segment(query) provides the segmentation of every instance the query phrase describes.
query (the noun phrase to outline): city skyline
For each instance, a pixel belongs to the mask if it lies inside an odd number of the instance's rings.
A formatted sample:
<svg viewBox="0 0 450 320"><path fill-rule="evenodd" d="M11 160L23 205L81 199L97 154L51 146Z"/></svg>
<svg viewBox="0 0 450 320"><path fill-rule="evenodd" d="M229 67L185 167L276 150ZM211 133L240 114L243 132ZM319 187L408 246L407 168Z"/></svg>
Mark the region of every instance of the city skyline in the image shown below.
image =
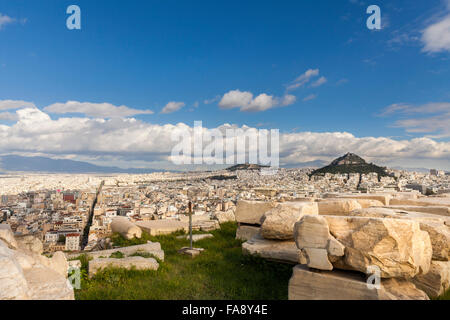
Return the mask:
<svg viewBox="0 0 450 320"><path fill-rule="evenodd" d="M327 162L350 151L380 165L431 168L450 170L450 93L448 89L450 41L450 2L438 0L425 3L417 1L376 2L381 9L382 30L368 30L366 26L368 1L346 1L336 2L271 2L265 1L240 3L235 1L182 3L139 2L117 3L76 1L81 10L81 30L68 30L66 8L73 3L61 1L50 6L22 1L0 1L0 117L0 154L13 154L77 160L105 166L174 169L168 158L172 149L171 132L176 128L194 127L194 121L201 120L205 129L230 128L280 129L280 165L290 167L306 162L321 160Z"/></svg>

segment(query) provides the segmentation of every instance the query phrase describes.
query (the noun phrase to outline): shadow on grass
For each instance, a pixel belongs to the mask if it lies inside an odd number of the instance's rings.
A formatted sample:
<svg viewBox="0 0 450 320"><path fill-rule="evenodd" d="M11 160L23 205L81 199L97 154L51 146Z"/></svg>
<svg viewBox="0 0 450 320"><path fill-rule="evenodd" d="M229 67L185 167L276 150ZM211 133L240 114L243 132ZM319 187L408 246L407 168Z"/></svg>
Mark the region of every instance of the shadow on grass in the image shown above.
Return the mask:
<svg viewBox="0 0 450 320"><path fill-rule="evenodd" d="M89 279L85 276L82 280L82 290L76 290L76 299L143 299L166 300L189 299L207 299L216 300L225 299L254 300L258 299L269 300L287 299L288 283L289 279L292 274L292 265L288 265L267 261L260 258L250 257L242 255L241 241L235 239L236 223L226 223L221 225L221 229L213 231L214 238L205 239L195 242L195 247L201 247L206 250L195 258L178 254L176 250L189 245L188 239L177 239L176 236L184 233L178 232L171 235L153 237L148 235L143 236L148 240L159 242L165 252L165 261L160 263L158 271L147 270L143 271L108 268ZM115 243L127 244L125 239L118 239L116 234ZM87 263L83 263L83 268L87 268Z"/></svg>

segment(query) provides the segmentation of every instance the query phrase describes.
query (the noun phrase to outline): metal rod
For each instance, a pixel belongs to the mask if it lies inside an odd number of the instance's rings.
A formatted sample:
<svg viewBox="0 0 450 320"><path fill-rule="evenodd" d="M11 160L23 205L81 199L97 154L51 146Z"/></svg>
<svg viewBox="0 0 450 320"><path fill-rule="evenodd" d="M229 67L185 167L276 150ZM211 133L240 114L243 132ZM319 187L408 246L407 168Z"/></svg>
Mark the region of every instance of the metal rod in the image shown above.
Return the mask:
<svg viewBox="0 0 450 320"><path fill-rule="evenodd" d="M192 204L193 203L189 202L189 229L190 245L190 249L194 248L193 247L192 230Z"/></svg>

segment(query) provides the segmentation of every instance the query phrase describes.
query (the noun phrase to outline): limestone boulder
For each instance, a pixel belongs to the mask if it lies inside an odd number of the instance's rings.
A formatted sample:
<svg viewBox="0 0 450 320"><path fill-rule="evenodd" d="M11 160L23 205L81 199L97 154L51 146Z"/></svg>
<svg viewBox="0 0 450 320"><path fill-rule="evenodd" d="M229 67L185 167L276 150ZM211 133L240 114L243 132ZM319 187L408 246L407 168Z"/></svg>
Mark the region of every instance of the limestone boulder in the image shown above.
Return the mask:
<svg viewBox="0 0 450 320"><path fill-rule="evenodd" d="M327 220L321 216L307 215L295 224L294 231L294 238L296 242L298 248L326 248L330 235Z"/></svg>
<svg viewBox="0 0 450 320"><path fill-rule="evenodd" d="M332 261L336 260L336 258L344 255L344 246L331 235L329 229L327 221L323 216L315 215L305 215L300 221L295 224L294 229L294 237L297 247L301 250L305 263L311 268L323 270L332 270L333 268Z"/></svg>
<svg viewBox="0 0 450 320"><path fill-rule="evenodd" d="M245 225L239 225L236 232L236 239L244 240L245 241L249 240L255 236L256 235L260 233L260 227Z"/></svg>
<svg viewBox="0 0 450 320"><path fill-rule="evenodd" d="M164 220L160 220L142 221L136 222L136 225L144 231L148 233L153 236L169 234L179 231L183 230L187 232L189 229L189 224L187 220L183 221L163 219Z"/></svg>
<svg viewBox="0 0 450 320"><path fill-rule="evenodd" d="M319 215L348 215L352 211L358 209L362 209L362 206L356 200L352 199L328 199L324 200L319 200L318 205Z"/></svg>
<svg viewBox="0 0 450 320"><path fill-rule="evenodd" d="M265 239L288 240L293 240L294 227L295 223L299 221L305 215L318 215L318 205L314 202L285 202L279 204L274 208L266 212L261 219L261 234Z"/></svg>
<svg viewBox="0 0 450 320"><path fill-rule="evenodd" d="M389 204L389 205L396 206L429 206L446 207L450 207L450 198L444 197L441 198L437 197L422 197L424 198L412 199L392 199Z"/></svg>
<svg viewBox="0 0 450 320"><path fill-rule="evenodd" d="M332 236L330 234L330 237L327 244L327 247L326 247L329 257L333 259L335 258L344 256L345 252L345 246L342 244Z"/></svg>
<svg viewBox="0 0 450 320"><path fill-rule="evenodd" d="M111 223L111 229L113 233L117 233L121 234L124 238L129 239L137 238L141 238L142 232L142 230L137 226L131 222L125 217L115 217Z"/></svg>
<svg viewBox="0 0 450 320"><path fill-rule="evenodd" d="M32 235L27 235L23 236L20 236L15 238L19 249L28 253L39 255L42 255L43 251L43 245L41 241L36 237Z"/></svg>
<svg viewBox="0 0 450 320"><path fill-rule="evenodd" d="M52 257L50 258L43 256L42 255L37 257L38 258L40 263L45 266L55 271L59 274L65 277L69 276L68 275L68 270L69 266L68 262L64 253L60 251L54 253Z"/></svg>
<svg viewBox="0 0 450 320"><path fill-rule="evenodd" d="M449 261L450 255L450 228L445 225L440 223L426 222L420 222L420 228L428 233L430 237L432 246L433 254L432 259L440 261Z"/></svg>
<svg viewBox="0 0 450 320"><path fill-rule="evenodd" d="M363 208L377 207L381 207L385 205L381 202L382 201L367 199L355 199L361 206Z"/></svg>
<svg viewBox="0 0 450 320"><path fill-rule="evenodd" d="M354 216L358 216L386 218L411 219L419 221L423 221L438 222L443 223L450 220L450 218L443 216L428 213L424 212L411 211L407 211L399 209L395 209L390 207L373 207L369 208L365 208L352 211L349 215Z"/></svg>
<svg viewBox="0 0 450 320"><path fill-rule="evenodd" d="M49 259L38 254L40 247L33 239L33 237L22 237L17 241L19 250L13 250L8 247L6 243L0 240L0 300L6 299L23 300L61 300L74 300L74 294L73 289L68 282L64 273L62 274L40 263L46 259L55 263L58 261L65 261L65 256L61 253L56 255L54 260Z"/></svg>
<svg viewBox="0 0 450 320"><path fill-rule="evenodd" d="M256 235L251 239L247 241L242 244L242 250L244 255L251 255L256 256L270 260L289 263L297 264L301 259L301 251L297 247L294 241L280 241L264 239L260 235Z"/></svg>
<svg viewBox="0 0 450 320"><path fill-rule="evenodd" d="M306 259L306 263L308 266L310 268L322 270L333 270L333 266L328 258L328 253L326 249L316 248L304 248L303 250L302 248L302 253Z"/></svg>
<svg viewBox="0 0 450 320"><path fill-rule="evenodd" d="M39 259L36 259L36 257L28 255L22 252L18 251L14 251L14 256L16 260L19 264L23 270L30 269L35 265L37 264Z"/></svg>
<svg viewBox="0 0 450 320"><path fill-rule="evenodd" d="M389 208L398 210L409 211L419 212L424 213L428 213L437 215L446 216L450 217L450 207L444 206L422 206L400 205L392 205L394 206L389 206Z"/></svg>
<svg viewBox="0 0 450 320"><path fill-rule="evenodd" d="M391 278L382 280L382 290L379 290L379 294L380 300L429 300L428 295L423 291L418 288L411 282L407 280L401 279Z"/></svg>
<svg viewBox="0 0 450 320"><path fill-rule="evenodd" d="M33 300L74 300L74 293L73 289L67 280L66 277L53 270L42 265L38 265L29 270L23 271L29 287L28 294L29 298Z"/></svg>
<svg viewBox="0 0 450 320"><path fill-rule="evenodd" d="M0 240L2 240L9 248L13 249L17 249L18 245L14 237L14 235L11 229L10 225L6 224L0 224Z"/></svg>
<svg viewBox="0 0 450 320"><path fill-rule="evenodd" d="M95 259L102 257L109 258L113 253L118 252L122 253L124 256L128 256L132 255L136 253L147 253L152 255L162 261L164 261L164 252L161 248L160 243L156 242L149 242L148 243L139 245L125 247L105 250L87 252L88 257ZM77 256L73 254L68 256L69 258L73 258Z"/></svg>
<svg viewBox="0 0 450 320"><path fill-rule="evenodd" d="M194 221L192 225L192 229L195 230L208 232L211 231L218 229L220 229L220 225L219 221L215 220L211 220L207 219L209 220Z"/></svg>
<svg viewBox="0 0 450 320"><path fill-rule="evenodd" d="M372 194L367 194L331 194L324 196L327 198L333 198L333 197L341 199L345 199L364 200L372 200L381 202L384 205L389 205L392 197L392 195L387 193L381 194Z"/></svg>
<svg viewBox="0 0 450 320"><path fill-rule="evenodd" d="M417 221L420 225L421 230L428 232L431 241L433 252L432 260L444 261L448 261L450 256L450 228L445 223L447 218L431 214L415 212L409 212L401 210L388 208L367 208L360 210L356 210L351 213L351 215L369 217L388 218L405 219Z"/></svg>
<svg viewBox="0 0 450 320"><path fill-rule="evenodd" d="M450 287L450 261L432 261L431 265L430 270L427 274L417 276L413 279L413 283L420 289L427 293L429 296L434 298L439 296L446 292Z"/></svg>
<svg viewBox="0 0 450 320"><path fill-rule="evenodd" d="M334 267L366 272L369 266L377 266L381 271L381 278L411 278L420 274L426 274L430 268L432 253L432 248L429 234L425 231L421 230L418 222L405 219L399 219L344 216L325 216L331 235L345 247L345 253L343 257L333 263Z"/></svg>
<svg viewBox="0 0 450 320"><path fill-rule="evenodd" d="M234 221L236 221L235 215L233 210L229 209L231 210L215 212L214 214L214 218L219 221L220 224L227 222Z"/></svg>
<svg viewBox="0 0 450 320"><path fill-rule="evenodd" d="M237 203L235 215L237 222L242 223L249 224L260 225L262 216L268 211L276 206L276 203L272 202L257 201L243 200L239 200Z"/></svg>
<svg viewBox="0 0 450 320"><path fill-rule="evenodd" d="M6 243L0 240L0 300L20 300L27 299L28 285L20 265L14 257L14 252L7 247Z"/></svg>
<svg viewBox="0 0 450 320"><path fill-rule="evenodd" d="M293 274L289 282L288 294L289 300L428 300L427 295L422 291L418 289L411 283L405 280L391 279L382 279L380 288L370 288L367 284L365 277L363 275L339 270L327 271L317 271L311 270L304 266L298 265L293 268Z"/></svg>
<svg viewBox="0 0 450 320"><path fill-rule="evenodd" d="M138 256L133 256L120 259L110 258L99 258L89 261L89 275L90 277L96 274L100 270L108 267L119 268L123 268L129 270L134 268L137 270L158 270L159 266L158 262L153 258L146 258Z"/></svg>

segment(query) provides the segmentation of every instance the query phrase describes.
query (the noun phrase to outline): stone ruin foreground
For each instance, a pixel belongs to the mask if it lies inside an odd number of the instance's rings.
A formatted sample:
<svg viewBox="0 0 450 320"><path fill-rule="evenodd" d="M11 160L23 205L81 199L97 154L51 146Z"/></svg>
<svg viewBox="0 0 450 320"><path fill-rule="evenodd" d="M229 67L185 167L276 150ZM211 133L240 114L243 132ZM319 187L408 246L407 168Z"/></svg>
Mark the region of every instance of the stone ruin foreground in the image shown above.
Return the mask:
<svg viewBox="0 0 450 320"><path fill-rule="evenodd" d="M432 197L419 197L415 194L392 193L388 194L329 194L320 199L308 198L289 202L238 201L234 217L238 223L236 238L244 240L242 248L244 254L255 255L270 260L293 264L293 272L287 289L289 300L427 300L441 295L450 288L450 196ZM16 299L53 300L74 299L74 292L67 280L67 268L76 261L68 261L63 252L57 252L50 258L43 256L43 244L32 236L14 237L9 225L0 224L0 299ZM108 266L158 270L158 260L164 261L164 253L159 243L148 242L147 244L86 253L93 259L89 263L89 276ZM138 236L142 229L153 234L164 234L186 229L186 222L167 222L151 221L144 225L137 225L118 219L113 229L128 238ZM217 222L199 220L195 222L198 229L206 231L217 228ZM125 257L118 259L109 257L118 251ZM146 253L152 257L144 258L135 253Z"/></svg>
<svg viewBox="0 0 450 320"><path fill-rule="evenodd" d="M74 300L74 291L67 279L69 264L63 252L57 252L50 258L43 256L43 246L40 240L32 236L25 236L15 238L9 225L4 224L0 224L0 300Z"/></svg>
<svg viewBox="0 0 450 320"><path fill-rule="evenodd" d="M65 254L61 251L57 252L50 258L43 255L43 244L39 239L31 235L15 237L9 225L0 223L0 300L74 300L74 290L68 275L70 268L81 268L81 263L77 258L81 253ZM164 253L159 242L149 242L145 244L137 245L106 250L85 252L90 259L88 272L90 278L99 271L108 267L142 270L156 270L160 267L158 261L164 261ZM123 258L110 258L115 253L123 254ZM139 256L139 254L149 255L150 257ZM124 228L123 232L131 231ZM73 258L73 261L67 260Z"/></svg>
<svg viewBox="0 0 450 320"><path fill-rule="evenodd" d="M308 198L293 202L268 202L240 200L237 204L236 219L239 225L235 238L246 240L242 246L243 254L259 256L266 259L295 264L288 288L289 300L427 300L443 294L450 286L450 197L418 197L414 194L392 193L394 194L364 194L330 195L321 199Z"/></svg>

